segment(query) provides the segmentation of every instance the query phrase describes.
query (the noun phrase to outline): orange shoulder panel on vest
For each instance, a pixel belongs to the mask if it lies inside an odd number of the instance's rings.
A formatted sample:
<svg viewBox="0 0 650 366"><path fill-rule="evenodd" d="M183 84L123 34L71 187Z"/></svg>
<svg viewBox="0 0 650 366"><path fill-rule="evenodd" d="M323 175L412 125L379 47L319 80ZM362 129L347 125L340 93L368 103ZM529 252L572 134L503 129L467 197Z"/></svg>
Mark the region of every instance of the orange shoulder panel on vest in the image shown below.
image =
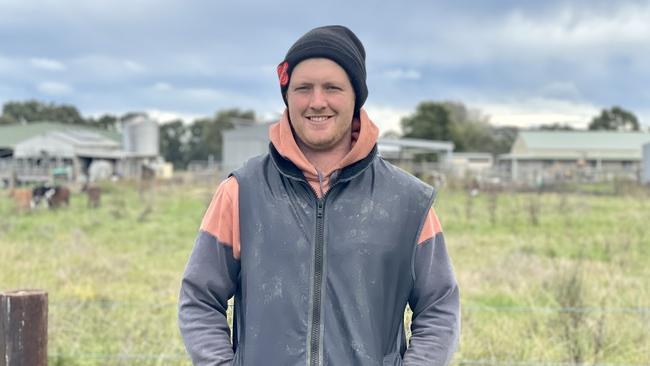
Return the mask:
<svg viewBox="0 0 650 366"><path fill-rule="evenodd" d="M237 180L233 177L229 177L219 185L203 218L200 229L214 235L221 244L232 247L233 255L235 259L239 259L240 255L240 239L239 206L239 188Z"/></svg>
<svg viewBox="0 0 650 366"><path fill-rule="evenodd" d="M423 243L427 240L435 237L437 234L442 232L441 225L433 207L429 211L420 234L418 241L419 245Z"/></svg>

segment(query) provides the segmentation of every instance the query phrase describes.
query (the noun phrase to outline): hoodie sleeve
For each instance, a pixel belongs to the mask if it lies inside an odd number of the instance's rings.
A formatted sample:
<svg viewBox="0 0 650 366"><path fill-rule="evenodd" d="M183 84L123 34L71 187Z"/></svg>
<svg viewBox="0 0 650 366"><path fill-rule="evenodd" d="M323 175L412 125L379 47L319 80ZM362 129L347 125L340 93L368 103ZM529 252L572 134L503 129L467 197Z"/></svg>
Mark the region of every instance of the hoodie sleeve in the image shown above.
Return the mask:
<svg viewBox="0 0 650 366"><path fill-rule="evenodd" d="M228 300L232 297L237 287L240 267L239 252L238 185L236 180L230 177L219 186L204 217L182 279L179 301L178 317L180 330L187 350L195 366L205 366L230 365L234 355L227 319Z"/></svg>
<svg viewBox="0 0 650 366"><path fill-rule="evenodd" d="M444 237L437 217L433 209L429 211L422 230L423 234L428 231L431 235L421 235L413 260L414 285L409 298L409 305L413 312L411 327L411 334L410 344L404 356L404 365L418 366L423 365L448 365L457 346L460 332L460 308L459 291L455 278L451 262L447 252Z"/></svg>

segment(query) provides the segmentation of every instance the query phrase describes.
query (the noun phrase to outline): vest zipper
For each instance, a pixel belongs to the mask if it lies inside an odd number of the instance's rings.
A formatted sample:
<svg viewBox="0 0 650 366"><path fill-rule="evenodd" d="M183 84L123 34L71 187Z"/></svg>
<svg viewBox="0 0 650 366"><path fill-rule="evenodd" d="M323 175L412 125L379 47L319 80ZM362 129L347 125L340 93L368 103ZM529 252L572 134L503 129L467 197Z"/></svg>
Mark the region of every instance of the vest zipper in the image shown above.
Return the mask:
<svg viewBox="0 0 650 366"><path fill-rule="evenodd" d="M327 196L340 181L335 181L329 188L327 192L320 198L314 188L308 182L304 182L310 189L314 195L317 204L316 221L316 238L314 258L314 271L313 286L311 331L309 344L310 350L310 355L309 366L320 366L320 340L321 314L322 283L323 275L324 253L324 208Z"/></svg>
<svg viewBox="0 0 650 366"><path fill-rule="evenodd" d="M312 303L312 318L310 342L310 365L318 366L320 359L320 338L321 316L321 304L322 290L323 268L324 236L324 197L317 200L316 231L316 238L314 260L313 294Z"/></svg>

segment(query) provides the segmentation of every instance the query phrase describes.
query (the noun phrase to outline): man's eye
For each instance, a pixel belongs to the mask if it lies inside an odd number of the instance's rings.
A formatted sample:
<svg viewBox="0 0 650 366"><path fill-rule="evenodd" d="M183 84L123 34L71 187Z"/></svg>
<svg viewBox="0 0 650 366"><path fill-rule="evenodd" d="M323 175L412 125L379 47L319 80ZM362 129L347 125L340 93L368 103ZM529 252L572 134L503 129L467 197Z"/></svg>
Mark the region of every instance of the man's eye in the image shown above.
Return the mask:
<svg viewBox="0 0 650 366"><path fill-rule="evenodd" d="M332 86L327 86L327 90L335 91L339 91L342 90L340 87L331 85Z"/></svg>
<svg viewBox="0 0 650 366"><path fill-rule="evenodd" d="M308 90L308 87L306 86L299 86L294 89L296 91L304 91Z"/></svg>

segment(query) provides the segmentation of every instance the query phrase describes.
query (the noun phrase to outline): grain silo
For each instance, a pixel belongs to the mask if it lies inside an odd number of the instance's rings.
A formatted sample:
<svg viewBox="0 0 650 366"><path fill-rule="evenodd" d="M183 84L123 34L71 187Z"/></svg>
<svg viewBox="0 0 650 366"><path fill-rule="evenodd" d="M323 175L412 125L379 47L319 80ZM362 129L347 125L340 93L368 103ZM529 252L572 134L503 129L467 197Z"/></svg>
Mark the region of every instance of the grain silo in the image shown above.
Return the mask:
<svg viewBox="0 0 650 366"><path fill-rule="evenodd" d="M157 122L143 115L139 115L124 122L123 129L123 145L124 151L131 156L136 157L157 157L159 154L159 126Z"/></svg>
<svg viewBox="0 0 650 366"><path fill-rule="evenodd" d="M159 160L159 124L142 113L122 121L122 126L123 148L125 157L120 164L119 170L121 175L128 176L141 176L143 167L149 167L154 164Z"/></svg>

